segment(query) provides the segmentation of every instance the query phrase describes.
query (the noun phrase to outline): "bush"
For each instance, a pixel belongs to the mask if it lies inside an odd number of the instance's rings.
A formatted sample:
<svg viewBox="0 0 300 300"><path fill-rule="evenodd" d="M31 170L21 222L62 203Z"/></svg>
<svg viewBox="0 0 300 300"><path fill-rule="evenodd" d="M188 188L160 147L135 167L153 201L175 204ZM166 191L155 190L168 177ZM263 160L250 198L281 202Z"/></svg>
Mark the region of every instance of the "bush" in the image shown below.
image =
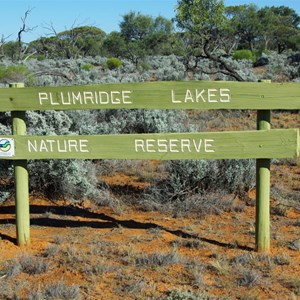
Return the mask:
<svg viewBox="0 0 300 300"><path fill-rule="evenodd" d="M63 282L59 281L59 282L52 283L51 285L47 286L43 296L38 299L70 299L77 300L81 299L79 286L75 285L69 286L67 285Z"/></svg>
<svg viewBox="0 0 300 300"><path fill-rule="evenodd" d="M30 186L31 192L38 194L43 194L51 198L59 197L70 198L76 200L84 198L97 198L98 194L97 185L96 170L95 166L91 161L79 160L33 160L28 162L28 167L30 175ZM71 128L74 122L65 112L59 111L47 111L43 112L27 112L28 133L32 135L69 135L78 134L77 128ZM92 121L90 119L90 123L86 123L91 125Z"/></svg>
<svg viewBox="0 0 300 300"><path fill-rule="evenodd" d="M83 160L37 160L35 161L30 161L28 165L30 176L30 187L32 192L36 194L43 194L51 199L60 198L68 198L72 200L93 199L97 198L99 193L97 189L97 185L96 170L95 166L92 162Z"/></svg>
<svg viewBox="0 0 300 300"><path fill-rule="evenodd" d="M109 58L108 60L107 58L106 64L107 68L111 70L117 69L118 68L122 66L123 64L124 63L120 60L116 58Z"/></svg>
<svg viewBox="0 0 300 300"><path fill-rule="evenodd" d="M0 66L0 82L8 84L8 83L17 82L27 82L30 77L29 71L27 67L24 65L11 65L9 66Z"/></svg>
<svg viewBox="0 0 300 300"><path fill-rule="evenodd" d="M39 258L25 254L23 254L17 259L13 260L13 261L8 263L8 267L6 271L7 275L11 277L14 276L18 275L20 273L24 273L32 275L45 273L48 269L48 265L40 258Z"/></svg>
<svg viewBox="0 0 300 300"><path fill-rule="evenodd" d="M191 211L202 214L217 213L228 210L232 200L224 200L224 193L243 194L251 189L255 183L255 167L254 160L221 160L217 161L197 160L183 160L181 161L167 161L165 164L165 171L167 175L163 178L153 182L145 191L145 198L141 203L143 206L143 202L151 208L161 208L167 210L174 206L182 212ZM198 207L198 211L193 207L194 202Z"/></svg>
<svg viewBox="0 0 300 300"><path fill-rule="evenodd" d="M188 131L188 116L185 111L175 110L156 110L134 109L126 110L128 109L109 109L107 110L100 110L96 112L96 119L93 123L94 132L98 134L111 134L124 133L128 134L133 133L148 133L173 132Z"/></svg>
<svg viewBox="0 0 300 300"><path fill-rule="evenodd" d="M83 70L87 71L91 71L94 67L92 64L86 63L88 64L84 64L81 68Z"/></svg>
<svg viewBox="0 0 300 300"><path fill-rule="evenodd" d="M7 200L11 195L13 191L12 181L13 179L13 175L12 162L8 160L4 160L0 159L0 180L1 184L0 197L0 204ZM0 134L3 135L9 135L11 134L11 130L9 127L9 118L7 113L0 113Z"/></svg>
<svg viewBox="0 0 300 300"><path fill-rule="evenodd" d="M255 60L255 55L249 50L236 50L233 55L233 59L236 60L250 60L254 62Z"/></svg>

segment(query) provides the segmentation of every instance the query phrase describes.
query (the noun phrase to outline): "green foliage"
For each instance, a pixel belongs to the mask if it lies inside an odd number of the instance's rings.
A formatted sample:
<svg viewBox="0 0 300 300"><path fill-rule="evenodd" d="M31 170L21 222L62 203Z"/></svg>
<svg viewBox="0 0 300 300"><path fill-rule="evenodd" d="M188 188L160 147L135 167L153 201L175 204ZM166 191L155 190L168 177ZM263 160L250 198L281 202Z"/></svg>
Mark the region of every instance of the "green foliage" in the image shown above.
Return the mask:
<svg viewBox="0 0 300 300"><path fill-rule="evenodd" d="M81 68L83 70L87 71L91 71L94 67L92 64L86 63L88 64L84 64Z"/></svg>
<svg viewBox="0 0 300 300"><path fill-rule="evenodd" d="M252 60L250 61L254 62L256 58L255 59L255 55L252 52L252 51L244 49L245 50L238 50L234 51L233 55L233 59L238 60L244 60L242 59L248 60Z"/></svg>
<svg viewBox="0 0 300 300"><path fill-rule="evenodd" d="M260 8L253 4L238 5L225 7L224 0L178 0L174 22L162 16L154 17L131 11L124 15L120 23L120 29L107 35L101 29L94 26L84 26L74 27L57 33L53 28L49 28L51 37L42 37L27 44L21 44L17 41L4 41L0 46L0 57L9 58L14 61L22 60L26 61L29 57L69 59L83 57L94 57L102 55L109 57L125 58L137 65L148 55L182 55L188 58L191 54L204 55L208 51L215 55L217 50L221 50L227 54L231 54L234 49L245 49L253 52L271 50L282 53L290 49L296 52L299 48L300 17L295 10L283 5L279 6L267 6ZM183 32L175 32L174 25L183 30Z"/></svg>
<svg viewBox="0 0 300 300"><path fill-rule="evenodd" d="M172 21L160 16L156 18L131 11L130 13L124 15L120 25L120 33L116 32L112 32L104 41L104 51L106 55L128 59L136 65L143 61L147 55L167 54L171 54L173 50L171 45L176 43L174 41L173 30L174 32Z"/></svg>
<svg viewBox="0 0 300 300"><path fill-rule="evenodd" d="M30 76L28 75L30 74L27 67L25 65L21 64L17 64L17 65L4 66L0 66L0 82L3 83L22 82L26 82Z"/></svg>
<svg viewBox="0 0 300 300"><path fill-rule="evenodd" d="M186 30L197 33L202 39L209 40L210 38L214 38L214 34L224 26L225 26L224 8L224 1L220 0L182 0L178 1L177 12L175 19L177 24L181 29Z"/></svg>
<svg viewBox="0 0 300 300"><path fill-rule="evenodd" d="M246 48L252 51L254 50L254 43L258 38L260 34L260 22L258 14L258 8L253 4L244 5L236 6L232 6L226 9L227 14L230 19L230 24L234 34L236 34L241 39L240 43L244 49Z"/></svg>
<svg viewBox="0 0 300 300"><path fill-rule="evenodd" d="M253 52L255 49L260 50L276 50L281 53L289 48L296 50L297 48L297 35L299 35L299 30L298 26L300 21L299 17L295 11L285 6L275 7L276 6L268 7L264 7L260 9L256 6L252 4L246 4L248 5L232 6L226 8L226 13L229 18L229 22L232 33L238 36L240 40L239 43L239 47L251 50Z"/></svg>
<svg viewBox="0 0 300 300"><path fill-rule="evenodd" d="M80 26L82 27L77 27L58 33L54 36L49 37L42 37L30 43L29 46L31 52L35 52L39 55L49 58L66 58L70 59L72 58L76 58L80 56L86 57L87 56L95 56L100 54L101 48L105 37L105 33L100 29L96 27L90 26Z"/></svg>
<svg viewBox="0 0 300 300"><path fill-rule="evenodd" d="M204 72L209 74L211 69L216 70L216 73L229 76L239 81L245 81L245 79L233 68L229 65L226 59L222 56L222 52L224 52L224 47L228 42L233 43L231 31L228 26L228 21L225 16L225 10L224 1L220 0L183 0L178 1L177 12L175 19L177 26L185 32L185 43L188 47L187 58L188 61L190 56L205 58L210 62L210 68Z"/></svg>
<svg viewBox="0 0 300 300"><path fill-rule="evenodd" d="M106 64L107 68L111 70L116 69L122 66L123 64L123 62L117 58L108 58L106 62Z"/></svg>

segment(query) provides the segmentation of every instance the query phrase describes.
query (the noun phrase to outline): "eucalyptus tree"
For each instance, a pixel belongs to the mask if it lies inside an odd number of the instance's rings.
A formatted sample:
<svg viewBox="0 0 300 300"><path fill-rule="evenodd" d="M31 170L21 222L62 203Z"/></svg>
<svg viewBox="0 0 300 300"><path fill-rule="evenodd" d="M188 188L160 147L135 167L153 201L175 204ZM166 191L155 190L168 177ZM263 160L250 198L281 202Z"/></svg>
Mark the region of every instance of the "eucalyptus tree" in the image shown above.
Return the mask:
<svg viewBox="0 0 300 300"><path fill-rule="evenodd" d="M245 4L247 5L231 6L226 8L226 13L229 18L230 22L230 26L231 26L234 33L239 39L239 46L244 49L248 49L254 52L255 48L255 43L262 34L263 29L261 21L258 14L258 7L253 4Z"/></svg>
<svg viewBox="0 0 300 300"><path fill-rule="evenodd" d="M274 7L276 6L269 7L267 6L260 9L255 4L245 4L247 5L232 6L226 7L226 14L229 19L230 25L234 33L239 38L239 48L244 49L248 49L253 52L256 50L276 50L280 53L289 48L296 50L295 49L295 44L299 38L299 28L300 18L294 10L286 6Z"/></svg>
<svg viewBox="0 0 300 300"><path fill-rule="evenodd" d="M176 45L174 29L172 21L161 16L155 17L144 15L139 12L132 11L122 17L124 18L120 23L120 32L113 32L106 37L104 44L105 52L109 55L121 58L126 58L136 65L137 65L147 56L160 54L167 55L173 53Z"/></svg>
<svg viewBox="0 0 300 300"><path fill-rule="evenodd" d="M100 55L104 39L106 35L102 30L96 27L90 26L84 26L76 27L60 32L56 32L53 25L49 25L47 28L52 36L48 37L42 37L35 41L31 42L30 47L32 51L36 51L38 54L43 55L48 58L65 58L72 59L80 57L93 56Z"/></svg>
<svg viewBox="0 0 300 300"><path fill-rule="evenodd" d="M228 33L228 21L225 15L225 8L223 0L179 0L176 10L175 22L178 28L183 30L183 33L188 37L187 40L190 46L190 49L194 49L195 56L199 59L208 59L211 63L209 70L202 70L203 72L210 73L221 73L230 76L239 81L245 81L242 77L230 64L223 55L225 51L219 51L223 49L224 40Z"/></svg>
<svg viewBox="0 0 300 300"><path fill-rule="evenodd" d="M273 41L278 52L281 53L286 50L290 48L296 50L299 45L299 38L300 30L299 32L300 16L296 12L296 11L290 8L285 6L281 6L277 7L271 6L273 7L268 8L274 16L273 29Z"/></svg>

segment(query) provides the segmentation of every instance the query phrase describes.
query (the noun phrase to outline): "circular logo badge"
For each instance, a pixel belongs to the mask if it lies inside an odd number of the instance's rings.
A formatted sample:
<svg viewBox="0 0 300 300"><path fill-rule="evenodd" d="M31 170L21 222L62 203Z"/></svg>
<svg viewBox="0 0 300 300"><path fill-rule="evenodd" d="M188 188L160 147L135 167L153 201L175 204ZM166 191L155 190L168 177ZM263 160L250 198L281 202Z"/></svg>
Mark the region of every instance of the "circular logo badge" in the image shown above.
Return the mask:
<svg viewBox="0 0 300 300"><path fill-rule="evenodd" d="M9 140L5 139L1 139L0 142L0 151L3 152L8 152L11 148L11 142Z"/></svg>

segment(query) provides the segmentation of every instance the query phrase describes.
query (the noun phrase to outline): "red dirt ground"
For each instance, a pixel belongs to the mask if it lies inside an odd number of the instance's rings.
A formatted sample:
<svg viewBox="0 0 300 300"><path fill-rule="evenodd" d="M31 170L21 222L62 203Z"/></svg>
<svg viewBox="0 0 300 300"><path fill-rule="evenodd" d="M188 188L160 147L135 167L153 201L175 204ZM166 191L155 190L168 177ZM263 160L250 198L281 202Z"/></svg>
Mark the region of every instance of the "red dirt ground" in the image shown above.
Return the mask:
<svg viewBox="0 0 300 300"><path fill-rule="evenodd" d="M59 253L47 262L50 266L46 273L35 275L29 275L24 272L9 278L4 274L0 280L13 285L22 280L25 284L19 295L25 295L38 284L42 290L51 282L63 282L68 286L77 285L81 287L81 297L88 299L161 299L174 289L206 292L217 299L295 299L300 295L300 251L290 248L291 242L299 239L300 211L295 208L287 207L282 215L273 214L271 218L272 224L272 240L271 251L269 255L256 254L254 250L255 246L255 208L254 204L255 190L249 194L246 207L242 212L208 216L203 219L195 217L175 217L157 212L143 212L129 207L120 215L116 215L109 207L97 207L86 201L83 207L76 207L62 201L54 203L46 199L31 199L31 245L25 248L16 246L14 219L14 202L7 202L1 207L0 224L1 265L3 270L6 261L12 264L25 253L43 260L50 246L58 245ZM148 265L144 268L137 266L136 258L151 253L170 253L176 243L176 253L182 260L170 264L165 267ZM299 189L300 166L273 166L272 172L284 182L293 182L293 189ZM88 275L82 269L84 264L98 264L97 247L101 243L106 245L100 255L102 261L113 269L100 275ZM257 282L248 286L239 285L240 269L247 271L256 270L261 282ZM234 258L248 256L252 259L244 265L235 266L231 263ZM187 265L186 260L201 278L198 283L193 283ZM114 179L120 184L130 184L133 178L122 176ZM274 264L275 258L287 259L281 263ZM141 291L130 294L135 284ZM272 201L272 206L276 207L276 201ZM289 280L297 281L293 286ZM188 241L196 247L188 246Z"/></svg>

